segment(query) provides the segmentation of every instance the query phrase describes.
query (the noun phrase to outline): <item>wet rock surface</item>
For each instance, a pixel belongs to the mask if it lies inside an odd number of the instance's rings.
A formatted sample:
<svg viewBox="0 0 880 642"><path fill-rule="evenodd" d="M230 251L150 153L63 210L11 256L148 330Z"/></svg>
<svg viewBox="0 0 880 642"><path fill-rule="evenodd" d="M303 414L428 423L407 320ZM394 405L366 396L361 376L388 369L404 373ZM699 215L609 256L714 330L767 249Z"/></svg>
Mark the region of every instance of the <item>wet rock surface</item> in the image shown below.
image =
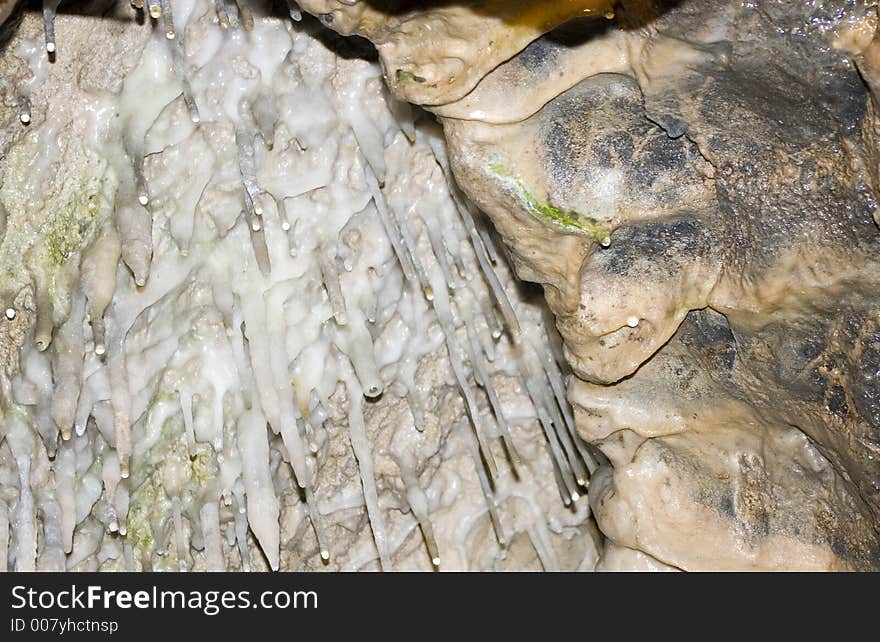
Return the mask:
<svg viewBox="0 0 880 642"><path fill-rule="evenodd" d="M519 278L542 284L573 372L568 391L580 435L606 455L590 484L590 507L606 540L599 570L879 570L880 564L880 334L878 195L880 188L880 50L875 0L651 0L485 3L303 0L302 7L342 34L361 34L376 44L391 93L436 113L443 127L456 180L468 197L488 214L506 244ZM509 542L514 561L547 567L539 546L526 546L526 527ZM20 347L40 305L23 294L14 345ZM12 369L17 352L0 352L5 368ZM576 535L587 542L589 528L579 523ZM0 21L12 4L0 2ZM367 530L363 512L355 531Z"/></svg>

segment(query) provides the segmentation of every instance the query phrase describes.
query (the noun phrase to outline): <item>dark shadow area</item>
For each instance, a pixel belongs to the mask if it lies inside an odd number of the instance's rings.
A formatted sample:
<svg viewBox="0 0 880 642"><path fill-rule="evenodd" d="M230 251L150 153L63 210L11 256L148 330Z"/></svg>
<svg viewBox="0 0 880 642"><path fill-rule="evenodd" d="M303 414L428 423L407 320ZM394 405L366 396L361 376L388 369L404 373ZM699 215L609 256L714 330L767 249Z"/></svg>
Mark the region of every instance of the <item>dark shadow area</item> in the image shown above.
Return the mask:
<svg viewBox="0 0 880 642"><path fill-rule="evenodd" d="M148 21L155 23L143 10L134 9L126 0L69 0L58 6L57 16L73 15L98 20L111 20L143 24ZM298 28L305 31L319 40L340 57L347 59L359 58L374 61L379 58L373 44L361 36L342 36L322 24L317 18L303 12L302 19L298 24ZM18 29L25 14L42 15L42 3L38 0L29 0L21 3L5 23L0 26L0 52L4 49L11 37ZM289 10L286 0L247 0L246 4L257 16L289 19Z"/></svg>
<svg viewBox="0 0 880 642"><path fill-rule="evenodd" d="M606 31L613 25L628 29L641 28L684 0L615 0L616 19L612 21L600 20L591 17L573 19L549 33L546 37L566 46L576 46ZM489 16L510 16L511 23L522 10L512 9L510 0L486 0L476 3L463 0L362 0L375 8L395 16L465 3L477 13ZM149 19L142 10L137 10L124 0L69 0L61 3L57 10L57 15L74 15L101 20L132 21L142 24ZM304 11L301 26L341 57L375 60L377 55L372 43L359 36L341 36ZM11 36L17 29L26 13L42 14L42 3L38 0L28 0L21 3L6 22L0 26L0 52L4 49ZM289 16L288 0L247 0L247 5L256 15L283 18ZM554 0L531 0L536 4L551 4Z"/></svg>
<svg viewBox="0 0 880 642"><path fill-rule="evenodd" d="M508 0L484 0L480 2L470 2L466 0L361 0L372 7L392 16L400 16L410 13L458 5L468 5L471 10L480 15L502 17L512 13L511 7L519 4ZM61 3L57 10L57 15L73 15L125 21L133 18L138 11L123 0L69 0ZM680 4L684 0L614 0L614 12L628 16L628 27L644 26L647 22ZM249 0L245 3L257 15L283 16L288 14L287 0ZM14 22L16 15L25 12L42 13L42 4L37 0L22 2L9 21ZM532 4L549 6L560 0L530 0ZM594 0L597 7L602 4L602 0ZM512 19L523 10L513 12Z"/></svg>
<svg viewBox="0 0 880 642"><path fill-rule="evenodd" d="M425 11L458 5L467 5L476 13L487 16L500 17L513 23L521 13L526 3L517 3L510 0L484 0L480 2L468 2L464 0L362 0L372 7L390 15L399 16L418 11ZM626 17L625 24L626 28L636 29L644 26L681 3L684 0L613 0L614 13ZM531 0L530 4L550 6L555 0ZM591 3L585 3L587 9L592 3L597 10L602 9L604 4L603 0L595 0Z"/></svg>

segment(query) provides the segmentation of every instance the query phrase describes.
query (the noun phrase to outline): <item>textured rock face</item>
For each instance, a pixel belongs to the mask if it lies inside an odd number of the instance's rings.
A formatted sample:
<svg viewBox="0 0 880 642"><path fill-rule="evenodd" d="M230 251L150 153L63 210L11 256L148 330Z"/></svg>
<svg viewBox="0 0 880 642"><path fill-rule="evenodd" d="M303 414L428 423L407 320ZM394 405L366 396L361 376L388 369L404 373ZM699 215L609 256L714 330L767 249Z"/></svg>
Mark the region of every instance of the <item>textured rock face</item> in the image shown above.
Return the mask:
<svg viewBox="0 0 880 642"><path fill-rule="evenodd" d="M814 1L622 3L614 24L547 34L485 76L469 95L426 100L442 118L458 183L491 218L512 251L519 276L542 284L576 374L569 389L581 434L607 454L611 465L594 476L590 496L600 527L612 542L604 566L617 569L624 558L645 565L645 556L681 569L877 569L880 519L880 445L877 267L880 234L875 223L877 191L876 104L869 90L877 85L876 3L847 0Z"/></svg>
<svg viewBox="0 0 880 642"><path fill-rule="evenodd" d="M484 75L519 51L538 36L573 18L604 14L611 11L612 0L492 0L474 3L413 0L381 0L374 2L335 0L305 0L299 3L302 8L320 17L325 24L344 34L361 34L376 44L383 62L388 83L397 94L409 101L427 105L439 105L461 98L471 91Z"/></svg>

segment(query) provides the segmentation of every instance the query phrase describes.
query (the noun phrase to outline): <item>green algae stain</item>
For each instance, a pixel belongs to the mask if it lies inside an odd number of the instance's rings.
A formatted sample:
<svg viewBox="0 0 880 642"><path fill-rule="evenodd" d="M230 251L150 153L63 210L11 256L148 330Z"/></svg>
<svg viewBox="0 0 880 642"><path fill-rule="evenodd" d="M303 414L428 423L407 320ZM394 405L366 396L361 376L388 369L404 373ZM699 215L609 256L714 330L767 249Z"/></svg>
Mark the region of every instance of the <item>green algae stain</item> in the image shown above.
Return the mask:
<svg viewBox="0 0 880 642"><path fill-rule="evenodd" d="M49 223L45 231L45 239L48 261L52 267L61 267L71 255L80 251L87 243L95 226L101 200L100 187L96 181L91 181L84 189L80 190L62 207L60 212Z"/></svg>
<svg viewBox="0 0 880 642"><path fill-rule="evenodd" d="M190 478L200 487L204 487L214 479L219 472L216 465L214 458L209 451L203 450L192 456L190 462Z"/></svg>
<svg viewBox="0 0 880 642"><path fill-rule="evenodd" d="M147 552L151 551L154 543L154 539L147 509L141 505L135 505L129 512L126 524L127 531L125 536L127 541L143 556Z"/></svg>
<svg viewBox="0 0 880 642"><path fill-rule="evenodd" d="M502 164L492 163L486 167L495 175L513 184L530 214L539 220L563 233L584 235L592 238L605 247L611 244L610 230L607 225L591 217L586 216L572 210L566 210L558 207L549 202L544 202L536 196L521 179L510 174Z"/></svg>
<svg viewBox="0 0 880 642"><path fill-rule="evenodd" d="M426 78L416 75L409 71L402 69L397 69L395 73L395 78L398 83L409 81L421 84L427 82Z"/></svg>
<svg viewBox="0 0 880 642"><path fill-rule="evenodd" d="M154 521L166 513L168 508L164 493L154 477L149 477L135 492L132 497L131 507L126 522L127 533L126 538L133 548L139 552L142 558L152 552L155 541L152 525Z"/></svg>

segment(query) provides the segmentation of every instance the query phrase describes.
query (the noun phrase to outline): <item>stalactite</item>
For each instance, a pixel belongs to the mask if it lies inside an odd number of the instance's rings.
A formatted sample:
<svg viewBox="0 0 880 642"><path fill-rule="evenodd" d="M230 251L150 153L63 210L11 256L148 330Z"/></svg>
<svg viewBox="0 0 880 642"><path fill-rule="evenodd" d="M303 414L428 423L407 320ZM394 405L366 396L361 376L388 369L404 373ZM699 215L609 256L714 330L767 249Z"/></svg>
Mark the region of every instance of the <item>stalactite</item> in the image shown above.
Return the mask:
<svg viewBox="0 0 880 642"><path fill-rule="evenodd" d="M428 498L421 488L410 464L401 464L401 470L402 478L406 487L406 495L408 503L420 526L432 564L436 568L440 567L441 560L439 550L430 518Z"/></svg>
<svg viewBox="0 0 880 642"><path fill-rule="evenodd" d="M104 314L113 296L116 286L116 269L121 256L121 242L114 226L108 224L83 256L81 267L81 286L87 300L89 320L92 328L94 351L99 357L106 353Z"/></svg>
<svg viewBox="0 0 880 642"><path fill-rule="evenodd" d="M109 453L104 460L102 470L102 478L104 489L104 495L108 505L107 511L108 515L107 530L112 533L119 532L119 518L116 512L116 492L121 479L121 475L118 458L113 453Z"/></svg>
<svg viewBox="0 0 880 642"><path fill-rule="evenodd" d="M56 456L55 475L55 482L56 492L61 512L61 530L63 549L67 555L71 552L73 545L73 537L76 524L76 455L72 442L62 443Z"/></svg>
<svg viewBox="0 0 880 642"><path fill-rule="evenodd" d="M205 567L208 572L223 572L227 571L223 554L219 522L219 505L215 502L209 501L203 504L199 512L200 523L203 535L205 547Z"/></svg>
<svg viewBox="0 0 880 642"><path fill-rule="evenodd" d="M38 286L36 295L37 305L37 316L34 335L34 343L38 351L44 351L51 345L53 336L55 307L53 301L49 296L47 288Z"/></svg>
<svg viewBox="0 0 880 642"><path fill-rule="evenodd" d="M386 233L391 243L405 277L409 282L416 283L415 269L411 262L410 256L403 247L401 233L389 211L377 179L375 175L366 163L364 163L365 176L367 185Z"/></svg>
<svg viewBox="0 0 880 642"><path fill-rule="evenodd" d="M492 265L492 261L477 230L474 218L474 206L465 201L456 184L444 151L435 143L432 147L436 159L446 177L450 192L470 238L472 247L492 293L504 317L508 327L515 337L521 333L519 322L505 291Z"/></svg>
<svg viewBox="0 0 880 642"><path fill-rule="evenodd" d="M171 25L171 31L166 31L166 36L175 41L170 46L174 71L182 87L182 93L187 110L191 121L197 124L201 122L201 117L186 70L184 56L184 45L182 37L178 38L174 35L172 22L169 19L166 24Z"/></svg>
<svg viewBox="0 0 880 642"><path fill-rule="evenodd" d="M392 566L388 553L385 527L376 487L371 448L365 429L362 406L362 391L354 375L353 370L345 357L339 356L343 379L347 388L349 401L349 434L354 452L357 459L368 514L382 570L391 570Z"/></svg>
<svg viewBox="0 0 880 642"><path fill-rule="evenodd" d="M472 327L466 320L465 325L468 341L471 364L481 386L487 395L506 449L515 467L521 465L520 457L511 437L506 419L489 373L484 364L480 354L479 345Z"/></svg>
<svg viewBox="0 0 880 642"><path fill-rule="evenodd" d="M159 0L159 4L161 13L161 19L164 26L165 34L167 39L171 40L175 39L176 35L172 10L172 5L171 0Z"/></svg>
<svg viewBox="0 0 880 642"><path fill-rule="evenodd" d="M82 375L85 352L83 332L83 320L85 312L84 297L78 296L74 303L69 317L59 329L53 343L52 358L52 369L54 381L57 388L52 398L51 412L53 420L60 431L63 439L67 440L71 438L80 393L83 383Z"/></svg>
<svg viewBox="0 0 880 642"><path fill-rule="evenodd" d="M557 435L554 429L550 418L541 399L537 386L532 378L527 376L526 385L534 406L538 415L539 421L551 450L554 465L560 476L560 480L564 489L563 497L567 499L566 506L572 501L578 499L579 494L575 486L572 482L572 475L562 452Z"/></svg>
<svg viewBox="0 0 880 642"><path fill-rule="evenodd" d="M236 493L234 516L234 528L235 536L242 564L242 569L246 572L250 572L252 568L251 564L250 551L247 540L248 525L244 500L244 494L240 491Z"/></svg>
<svg viewBox="0 0 880 642"><path fill-rule="evenodd" d="M9 532L9 510L6 502L0 498L0 572L4 573L8 571L8 554Z"/></svg>
<svg viewBox="0 0 880 642"><path fill-rule="evenodd" d="M247 515L249 524L269 562L271 570L279 570L279 531L278 522L280 511L280 504L276 496L269 470L269 447L266 431L266 418L258 412L252 410L240 418L238 424L238 444L242 458L242 466L247 504Z"/></svg>
<svg viewBox="0 0 880 642"><path fill-rule="evenodd" d="M230 22L228 13L227 13L225 0L214 0L215 9L220 27L225 30L230 28Z"/></svg>
<svg viewBox="0 0 880 642"><path fill-rule="evenodd" d="M157 20L161 17L162 13L161 7L160 0L147 0L147 6L149 15L152 19Z"/></svg>
<svg viewBox="0 0 880 642"><path fill-rule="evenodd" d="M179 497L176 496L172 498L172 518L176 551L178 562L178 568L180 572L186 572L187 568L186 557L186 553L189 547L187 542L185 541Z"/></svg>
<svg viewBox="0 0 880 642"><path fill-rule="evenodd" d="M21 122L22 125L29 125L31 121L31 99L24 93L18 95L18 118Z"/></svg>
<svg viewBox="0 0 880 642"><path fill-rule="evenodd" d="M152 258L152 218L149 212L143 205L143 198L140 204L124 204L118 207L116 219L117 227L121 240L121 258L131 271L137 285L142 287L146 284L150 269Z"/></svg>
<svg viewBox="0 0 880 642"><path fill-rule="evenodd" d="M30 479L31 467L31 462L28 455L20 455L15 457L19 475L19 494L16 520L16 529L15 533L17 544L15 555L17 572L31 572L36 570L37 545L36 520L34 502Z"/></svg>
<svg viewBox="0 0 880 642"><path fill-rule="evenodd" d="M318 250L318 259L321 270L323 282L332 306L334 318L337 324L344 327L348 321L345 300L343 296L339 279L339 274L336 265L336 260L335 251L330 248L323 248Z"/></svg>
<svg viewBox="0 0 880 642"><path fill-rule="evenodd" d="M65 552L63 546L61 528L61 514L59 506L52 495L44 491L39 500L39 513L42 526L42 535L37 558L36 569L41 572L62 572L66 570Z"/></svg>
<svg viewBox="0 0 880 642"><path fill-rule="evenodd" d="M487 509L499 546L506 548L508 541L504 529L499 516L499 508L489 477L487 476L480 452L479 444L473 436L471 436L465 440L469 447L479 482L486 504Z"/></svg>
<svg viewBox="0 0 880 642"><path fill-rule="evenodd" d="M46 50L50 54L54 54L56 50L55 33L55 14L61 0L43 0L43 4L42 8L44 28L44 35Z"/></svg>

